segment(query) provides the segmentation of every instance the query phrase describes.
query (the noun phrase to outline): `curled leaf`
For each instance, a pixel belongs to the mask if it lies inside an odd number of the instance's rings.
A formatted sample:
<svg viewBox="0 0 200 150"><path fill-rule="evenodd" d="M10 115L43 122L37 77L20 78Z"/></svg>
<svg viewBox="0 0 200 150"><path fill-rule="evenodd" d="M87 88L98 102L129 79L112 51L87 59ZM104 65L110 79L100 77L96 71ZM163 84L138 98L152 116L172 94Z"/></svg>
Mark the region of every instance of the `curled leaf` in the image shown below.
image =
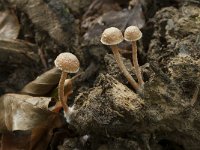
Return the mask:
<svg viewBox="0 0 200 150"><path fill-rule="evenodd" d="M65 122L62 116L59 115L48 110L48 103L50 102L51 98L38 97L34 97L26 95L14 94L6 94L0 98L0 115L1 119L0 126L0 130L2 134L0 141L1 143L0 148L3 150L16 150L20 149L39 150L45 150L48 146L51 139L53 135L53 131L55 128L59 128L63 126Z"/></svg>
<svg viewBox="0 0 200 150"><path fill-rule="evenodd" d="M16 16L12 11L7 10L5 11L1 11L0 14L0 40L11 39L15 39L17 38L19 33L20 27L18 20Z"/></svg>
<svg viewBox="0 0 200 150"><path fill-rule="evenodd" d="M0 113L1 121L0 126L0 130L7 130L11 131L20 130L30 130L41 124L43 122L48 118L57 115L48 110L48 106L51 100L51 98L45 97L47 98L41 97L32 97L27 95L13 94L7 94L0 97L1 108Z"/></svg>
<svg viewBox="0 0 200 150"><path fill-rule="evenodd" d="M33 81L26 85L21 91L21 93L28 94L36 96L41 96L45 95L50 92L53 88L55 88L59 81L60 77L60 71L56 68L54 68L44 73L38 77Z"/></svg>

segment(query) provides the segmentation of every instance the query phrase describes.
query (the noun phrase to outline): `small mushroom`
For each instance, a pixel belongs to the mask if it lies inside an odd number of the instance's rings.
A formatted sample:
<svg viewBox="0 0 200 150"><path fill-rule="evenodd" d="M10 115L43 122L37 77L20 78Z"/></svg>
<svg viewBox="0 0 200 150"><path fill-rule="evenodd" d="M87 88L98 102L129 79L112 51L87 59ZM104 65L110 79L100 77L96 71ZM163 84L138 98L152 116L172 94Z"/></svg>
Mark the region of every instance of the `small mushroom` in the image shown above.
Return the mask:
<svg viewBox="0 0 200 150"><path fill-rule="evenodd" d="M139 86L136 81L135 81L127 70L125 66L126 65L124 65L119 52L119 47L118 49L117 44L121 43L123 41L123 37L122 33L119 29L114 27L110 27L110 28L105 29L103 33L102 32L101 41L104 45L109 45L111 48L117 63L120 69L129 82L137 92L139 87Z"/></svg>
<svg viewBox="0 0 200 150"><path fill-rule="evenodd" d="M65 52L66 53L62 53L58 55L54 62L56 67L62 71L61 76L58 87L58 95L59 99L61 102L64 110L67 115L69 110L69 109L66 103L67 103L67 99L65 102L64 99L64 86L65 80L67 76L67 73L74 73L78 72L80 64L79 61L76 56L71 53Z"/></svg>
<svg viewBox="0 0 200 150"><path fill-rule="evenodd" d="M132 59L136 75L138 79L138 82L140 86L143 86L144 82L142 76L139 64L138 65L137 50L137 45L136 41L140 39L141 39L142 35L142 33L138 27L136 26L130 26L128 27L127 27L124 33L124 39L127 41L132 42Z"/></svg>

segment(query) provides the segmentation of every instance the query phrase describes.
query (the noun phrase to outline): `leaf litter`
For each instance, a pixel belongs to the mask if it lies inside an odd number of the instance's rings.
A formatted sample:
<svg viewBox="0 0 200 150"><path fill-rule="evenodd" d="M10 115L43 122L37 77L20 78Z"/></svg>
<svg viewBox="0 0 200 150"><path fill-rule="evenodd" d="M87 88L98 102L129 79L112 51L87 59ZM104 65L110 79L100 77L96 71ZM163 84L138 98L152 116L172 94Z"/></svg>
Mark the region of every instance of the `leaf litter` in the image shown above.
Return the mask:
<svg viewBox="0 0 200 150"><path fill-rule="evenodd" d="M42 148L46 149L50 141L53 134L53 130L56 128L62 127L65 123L62 116L57 113L54 113L48 110L49 103L51 102L51 98L49 97L34 97L26 95L14 94L7 94L0 97L1 108L0 113L1 121L0 125L0 129L3 134L3 138L1 142L3 142L4 147L5 147L9 146L5 143L10 143L6 140L3 140L9 136L10 136L17 140L19 138L15 136L14 132L19 131L23 131L19 133L21 138L23 139L24 134L20 134L30 131L31 133L27 139L24 141L27 142L30 140L30 149L42 149ZM12 139L10 142L13 143Z"/></svg>

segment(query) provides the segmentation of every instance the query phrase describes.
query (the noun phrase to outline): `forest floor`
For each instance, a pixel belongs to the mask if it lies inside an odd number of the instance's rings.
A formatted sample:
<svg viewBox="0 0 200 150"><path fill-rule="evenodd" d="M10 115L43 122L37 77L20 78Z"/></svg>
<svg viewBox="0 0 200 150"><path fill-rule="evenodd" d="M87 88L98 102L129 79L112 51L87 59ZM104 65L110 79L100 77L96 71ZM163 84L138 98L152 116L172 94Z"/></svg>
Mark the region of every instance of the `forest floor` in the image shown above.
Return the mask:
<svg viewBox="0 0 200 150"><path fill-rule="evenodd" d="M0 3L0 96L0 112L1 150L25 149L42 150L46 149L71 150L79 149L85 150L200 150L200 50L200 1L195 0L117 0L3 0ZM138 41L138 60L145 83L140 92L135 91L123 75L118 66L110 48L100 42L102 32L109 27L117 27L123 32L130 25L136 26L142 30L142 39ZM72 78L72 84L66 86L66 93L68 97L68 105L74 110L66 120L62 110L55 112L55 103L58 104L57 87L61 72L54 67L54 61L57 55L63 52L70 52L76 55L80 62L80 70L77 76L73 78L74 74L69 74L68 78ZM132 61L131 43L123 41L119 46L123 62L133 78L137 81Z"/></svg>

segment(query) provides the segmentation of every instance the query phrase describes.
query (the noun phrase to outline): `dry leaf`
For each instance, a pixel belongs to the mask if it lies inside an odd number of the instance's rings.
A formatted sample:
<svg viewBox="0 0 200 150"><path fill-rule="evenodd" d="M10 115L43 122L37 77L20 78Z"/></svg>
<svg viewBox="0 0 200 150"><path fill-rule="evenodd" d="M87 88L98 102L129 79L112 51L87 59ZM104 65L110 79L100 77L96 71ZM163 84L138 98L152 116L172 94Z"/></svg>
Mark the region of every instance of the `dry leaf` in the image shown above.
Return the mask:
<svg viewBox="0 0 200 150"><path fill-rule="evenodd" d="M48 110L48 103L50 102L51 98L38 97L34 97L26 95L14 94L4 94L0 99L0 120L1 118L0 126L0 130L3 134L1 141L1 149L6 150L16 150L20 149L28 150L26 149L33 150L43 150L47 149L49 143L53 135L53 131L55 128L59 128L63 126L65 122L64 118L60 115L52 112ZM32 134L25 134L30 132ZM22 131L16 132L18 130ZM14 130L15 132L10 132ZM14 133L20 133L19 134ZM24 142L21 141L24 140Z"/></svg>
<svg viewBox="0 0 200 150"><path fill-rule="evenodd" d="M45 150L47 149L49 144L52 139L52 138L57 132L54 133L53 131L55 128L59 128L63 126L64 124L63 120L61 119L59 115L55 115L47 118L39 125L32 129L33 130L19 131L12 131L14 132L7 131L2 133L0 143L1 141L0 150ZM69 133L64 130L63 133Z"/></svg>
<svg viewBox="0 0 200 150"><path fill-rule="evenodd" d="M48 118L50 116L55 114L47 110L49 104L51 100L51 98L37 97L32 97L27 95L13 94L6 94L1 97L0 98L1 108L0 113L1 121L0 126L0 130L7 130L11 131L18 130L30 130L37 126L42 122Z"/></svg>
<svg viewBox="0 0 200 150"><path fill-rule="evenodd" d="M38 77L33 81L29 83L22 89L21 93L26 94L37 96L43 96L47 94L51 91L51 97L52 97L57 101L56 105L55 105L49 109L51 110L58 113L62 108L62 104L58 100L58 89L54 87L56 87L59 81L60 77L60 70L56 69L58 68L54 68L46 72ZM70 79L66 79L64 84L65 88L64 92L65 94L65 100L73 92L72 88L72 84L75 79L81 75L82 74L78 74L76 75ZM55 88L54 90L52 89Z"/></svg>
<svg viewBox="0 0 200 150"><path fill-rule="evenodd" d="M20 27L18 20L16 16L12 11L6 10L5 11L1 11L0 14L0 40L11 39L15 39L17 38L19 33Z"/></svg>
<svg viewBox="0 0 200 150"><path fill-rule="evenodd" d="M60 71L56 68L54 68L44 73L38 77L33 81L29 83L22 89L21 93L30 94L30 95L39 96L43 96L50 92L52 89L56 87L59 81L60 77Z"/></svg>

